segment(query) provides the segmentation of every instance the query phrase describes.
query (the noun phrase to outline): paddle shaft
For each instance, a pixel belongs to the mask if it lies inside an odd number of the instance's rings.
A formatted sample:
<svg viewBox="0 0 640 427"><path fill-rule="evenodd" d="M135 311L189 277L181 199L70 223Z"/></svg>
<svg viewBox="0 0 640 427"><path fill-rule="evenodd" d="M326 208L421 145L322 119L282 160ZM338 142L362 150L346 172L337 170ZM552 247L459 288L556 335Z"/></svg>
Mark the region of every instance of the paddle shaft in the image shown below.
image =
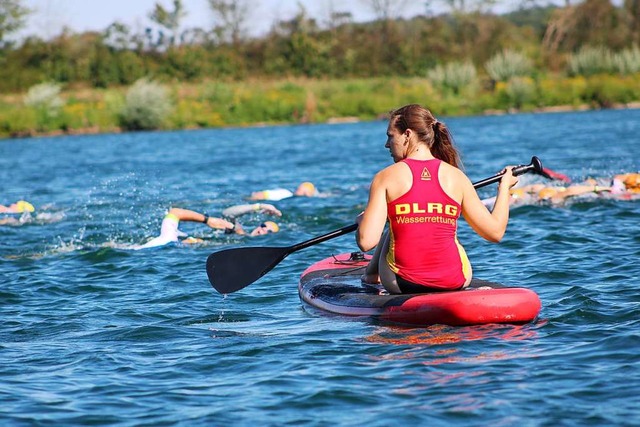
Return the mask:
<svg viewBox="0 0 640 427"><path fill-rule="evenodd" d="M289 247L287 253L289 254L326 241L354 231L358 228L358 224L355 223L350 225L328 233L297 244ZM529 165L520 165L513 168L512 173L515 177L531 171L542 171L542 165L540 160L534 156ZM500 173L473 183L475 189L481 188L501 180L503 173Z"/></svg>

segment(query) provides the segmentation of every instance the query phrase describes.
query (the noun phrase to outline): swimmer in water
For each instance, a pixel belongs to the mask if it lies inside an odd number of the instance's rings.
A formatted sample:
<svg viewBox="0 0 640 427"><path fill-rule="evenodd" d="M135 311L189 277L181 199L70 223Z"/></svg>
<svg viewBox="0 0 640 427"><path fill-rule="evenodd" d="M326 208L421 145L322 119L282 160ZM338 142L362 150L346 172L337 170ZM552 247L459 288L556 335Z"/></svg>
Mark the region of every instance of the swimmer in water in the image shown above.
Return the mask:
<svg viewBox="0 0 640 427"><path fill-rule="evenodd" d="M318 191L312 182L303 182L298 187L295 192L282 188L278 188L253 192L249 198L251 200L263 200L278 201L295 196L308 197L313 197L318 195Z"/></svg>
<svg viewBox="0 0 640 427"><path fill-rule="evenodd" d="M543 184L532 184L510 189L510 205L515 206L527 204L550 203L554 205L558 205L563 203L568 199L576 197L596 196L608 199L621 200L634 200L640 198L640 173L626 173L616 175L609 181L605 179L599 180L591 178L580 184L574 184L567 186L550 186ZM491 198L483 199L483 203L488 207L492 206L495 200L495 196ZM605 182L605 185L599 185L598 182ZM611 184L606 186L607 181Z"/></svg>
<svg viewBox="0 0 640 427"><path fill-rule="evenodd" d="M13 203L8 206L0 205L0 214L22 214L19 218L14 217L16 216L8 215L0 218L0 225L18 225L24 223L27 219L31 217L30 214L35 211L35 207L30 203L24 200L20 200L14 203Z"/></svg>
<svg viewBox="0 0 640 427"><path fill-rule="evenodd" d="M7 213L11 214L15 213L34 212L35 210L34 206L30 203L24 200L20 200L8 206L0 205L0 213Z"/></svg>
<svg viewBox="0 0 640 427"><path fill-rule="evenodd" d="M636 172L632 173L627 173L615 175L612 179L611 184L611 195L622 196L621 198L625 198L640 197L640 172Z"/></svg>
<svg viewBox="0 0 640 427"><path fill-rule="evenodd" d="M278 224L272 221L265 221L248 233L243 228L239 223L230 221L223 218L211 217L206 214L190 210L179 208L171 208L165 216L162 222L161 229L161 234L143 245L138 246L134 249L143 249L161 246L174 242L179 242L187 244L200 243L204 240L188 236L178 229L180 221L185 221L203 223L214 229L224 230L225 234L234 234L255 236L278 232L279 228ZM255 203L232 206L223 210L222 215L234 221L238 217L250 213L261 213L269 215L278 216L282 215L280 211L272 205L263 203ZM181 236L186 238L182 241L178 240Z"/></svg>
<svg viewBox="0 0 640 427"><path fill-rule="evenodd" d="M588 181L584 184L579 184L567 186L548 186L544 184L532 184L510 189L510 206L530 205L537 204L541 202L556 204L561 204L568 198L590 194L600 195L600 193L610 191L610 187L596 185L595 181L591 182ZM494 197L482 200L486 207L492 207L496 197Z"/></svg>

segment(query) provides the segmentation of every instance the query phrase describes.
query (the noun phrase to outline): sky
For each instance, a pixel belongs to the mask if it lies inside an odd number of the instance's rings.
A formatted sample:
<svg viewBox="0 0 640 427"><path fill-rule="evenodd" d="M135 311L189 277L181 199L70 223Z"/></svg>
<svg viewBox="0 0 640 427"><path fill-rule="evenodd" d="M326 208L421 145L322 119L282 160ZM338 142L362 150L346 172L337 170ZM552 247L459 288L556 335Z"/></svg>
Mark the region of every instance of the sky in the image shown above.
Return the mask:
<svg viewBox="0 0 640 427"><path fill-rule="evenodd" d="M157 2L170 10L173 6L173 0L26 0L22 3L33 11L29 16L26 27L20 35L37 35L46 39L59 34L65 25L75 32L94 31L102 31L115 21L125 23L135 30L147 28L151 22L148 17ZM294 17L300 4L304 6L310 16L322 22L331 10L351 13L356 21L368 21L374 19L374 15L363 0L248 0L257 6L252 9L249 24L252 35L265 34L276 20L285 20ZM210 28L213 21L213 15L209 9L207 0L183 0L187 15L183 20L183 29L195 27ZM424 13L424 2L408 0L403 12L408 16Z"/></svg>
<svg viewBox="0 0 640 427"><path fill-rule="evenodd" d="M23 0L23 4L33 11L29 16L25 28L16 36L19 38L30 35L36 35L46 39L58 35L65 26L77 33L88 31L103 31L111 24L117 21L129 25L134 32L143 32L145 28L153 24L148 17L157 2L170 10L173 6L173 0ZM316 19L321 24L325 22L331 11L350 12L357 23L374 20L375 16L369 5L372 0L245 0L253 5L248 22L250 35L257 36L266 34L274 22L293 18L299 10L299 4L305 8L309 16ZM182 30L197 27L205 29L211 28L214 19L207 0L183 0L187 15L183 20ZM426 13L427 2L434 10L428 12L442 12L447 0L397 0L396 7L402 17L410 17ZM512 9L524 0L497 0L496 13ZM566 0L537 0L538 4L545 3L564 4ZM619 5L624 0L613 0L614 4ZM570 0L574 3L582 0Z"/></svg>

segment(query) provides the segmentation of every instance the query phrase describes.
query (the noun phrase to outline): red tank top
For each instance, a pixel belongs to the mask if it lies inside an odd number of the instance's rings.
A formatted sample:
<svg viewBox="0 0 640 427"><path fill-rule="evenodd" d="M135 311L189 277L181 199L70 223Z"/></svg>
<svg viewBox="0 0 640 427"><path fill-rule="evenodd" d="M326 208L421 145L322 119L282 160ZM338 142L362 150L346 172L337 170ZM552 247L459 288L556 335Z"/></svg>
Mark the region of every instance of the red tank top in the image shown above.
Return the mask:
<svg viewBox="0 0 640 427"><path fill-rule="evenodd" d="M413 178L412 186L409 191L395 200L387 203L387 211L390 224L390 243L387 260L392 271L404 279L416 284L439 289L458 289L465 283L465 265L469 265L464 250L457 240L456 231L461 209L461 205L445 193L439 182L438 176L441 160L435 159L425 161L410 159L406 159L402 161L410 167Z"/></svg>

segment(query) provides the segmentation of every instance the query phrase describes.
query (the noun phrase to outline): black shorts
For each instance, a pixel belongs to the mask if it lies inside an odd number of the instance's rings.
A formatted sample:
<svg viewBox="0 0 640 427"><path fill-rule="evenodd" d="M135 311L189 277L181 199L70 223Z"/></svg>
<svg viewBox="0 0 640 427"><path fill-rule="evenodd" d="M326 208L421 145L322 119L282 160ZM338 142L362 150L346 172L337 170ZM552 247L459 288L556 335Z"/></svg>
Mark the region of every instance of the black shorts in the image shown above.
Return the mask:
<svg viewBox="0 0 640 427"><path fill-rule="evenodd" d="M429 293L442 292L446 292L453 291L459 289L445 289L429 287L430 286L416 284L407 280L396 274L396 282L403 295L404 294Z"/></svg>

